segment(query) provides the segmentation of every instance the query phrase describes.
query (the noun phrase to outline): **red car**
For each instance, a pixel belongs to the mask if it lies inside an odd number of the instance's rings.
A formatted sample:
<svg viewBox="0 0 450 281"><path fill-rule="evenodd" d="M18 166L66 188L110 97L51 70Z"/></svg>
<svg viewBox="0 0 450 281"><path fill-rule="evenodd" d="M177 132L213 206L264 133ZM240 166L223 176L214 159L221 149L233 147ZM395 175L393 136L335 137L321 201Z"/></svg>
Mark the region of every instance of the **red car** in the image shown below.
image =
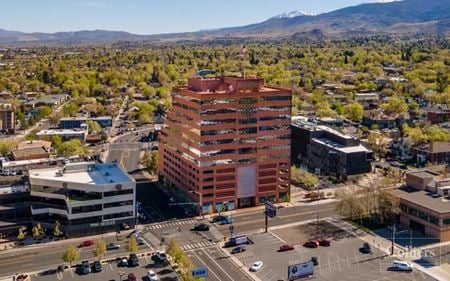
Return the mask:
<svg viewBox="0 0 450 281"><path fill-rule="evenodd" d="M282 244L284 245L281 245L278 251L281 252L287 251L294 250L294 246L286 244Z"/></svg>
<svg viewBox="0 0 450 281"><path fill-rule="evenodd" d="M324 246L326 247L331 246L331 241L326 239L319 241L320 246Z"/></svg>
<svg viewBox="0 0 450 281"><path fill-rule="evenodd" d="M87 247L91 246L95 244L95 241L93 240L85 240L87 241L83 241L79 246L80 247Z"/></svg>
<svg viewBox="0 0 450 281"><path fill-rule="evenodd" d="M319 242L315 240L311 240L306 242L302 245L305 247L310 248L317 248L319 246Z"/></svg>
<svg viewBox="0 0 450 281"><path fill-rule="evenodd" d="M137 279L134 273L129 273L128 276L127 280L130 281L137 281Z"/></svg>

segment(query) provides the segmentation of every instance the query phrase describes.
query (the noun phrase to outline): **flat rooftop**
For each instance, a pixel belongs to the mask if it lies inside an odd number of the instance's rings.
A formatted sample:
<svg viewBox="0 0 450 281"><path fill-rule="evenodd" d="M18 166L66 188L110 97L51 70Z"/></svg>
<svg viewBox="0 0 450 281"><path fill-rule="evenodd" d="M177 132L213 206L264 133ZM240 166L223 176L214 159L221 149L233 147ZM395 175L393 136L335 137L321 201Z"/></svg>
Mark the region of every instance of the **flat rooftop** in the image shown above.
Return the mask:
<svg viewBox="0 0 450 281"><path fill-rule="evenodd" d="M82 162L78 163L66 164L64 173L60 173L64 168L59 167L44 169L30 170L29 173L30 180L38 179L69 182L76 183L98 185L102 184L123 183L133 181L124 170L117 165L117 163L104 163L104 164L88 162Z"/></svg>
<svg viewBox="0 0 450 281"><path fill-rule="evenodd" d="M444 199L444 197L432 192L421 190L417 190L413 188L409 187L401 187L401 188L394 190L395 194L400 198L433 211L440 214L445 213L450 213L450 200Z"/></svg>
<svg viewBox="0 0 450 281"><path fill-rule="evenodd" d="M332 149L346 153L366 152L371 152L370 150L365 147L361 144L360 144L356 146L347 146L347 147L337 143L325 138L313 138L312 141L326 146Z"/></svg>
<svg viewBox="0 0 450 281"><path fill-rule="evenodd" d="M42 130L37 133L37 135L61 135L80 134L85 134L87 131L83 129L50 129L48 130Z"/></svg>

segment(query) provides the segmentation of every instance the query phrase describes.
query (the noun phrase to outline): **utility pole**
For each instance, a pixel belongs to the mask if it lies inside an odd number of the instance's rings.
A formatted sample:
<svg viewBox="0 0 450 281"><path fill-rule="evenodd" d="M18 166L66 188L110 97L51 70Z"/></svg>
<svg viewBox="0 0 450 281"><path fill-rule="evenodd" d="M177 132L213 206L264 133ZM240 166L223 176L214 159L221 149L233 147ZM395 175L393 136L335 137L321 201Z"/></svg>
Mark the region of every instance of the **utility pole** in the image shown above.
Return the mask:
<svg viewBox="0 0 450 281"><path fill-rule="evenodd" d="M316 222L316 239L319 239L319 213L317 213Z"/></svg>
<svg viewBox="0 0 450 281"><path fill-rule="evenodd" d="M413 234L412 231L412 227L409 228L410 232L410 250L411 252L413 247L412 238Z"/></svg>
<svg viewBox="0 0 450 281"><path fill-rule="evenodd" d="M268 231L268 219L267 210L264 211L265 217L265 233L269 232Z"/></svg>
<svg viewBox="0 0 450 281"><path fill-rule="evenodd" d="M391 251L391 255L394 255L394 251L395 237L395 233L396 229L395 225L395 221L393 222L392 233L392 238Z"/></svg>

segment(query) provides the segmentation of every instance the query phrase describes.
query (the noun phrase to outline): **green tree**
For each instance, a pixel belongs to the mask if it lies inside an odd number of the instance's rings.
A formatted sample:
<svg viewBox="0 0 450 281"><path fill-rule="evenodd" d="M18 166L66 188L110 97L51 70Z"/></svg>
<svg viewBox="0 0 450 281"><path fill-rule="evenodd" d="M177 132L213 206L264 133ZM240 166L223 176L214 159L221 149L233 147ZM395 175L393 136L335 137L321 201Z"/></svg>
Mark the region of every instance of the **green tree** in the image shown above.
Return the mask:
<svg viewBox="0 0 450 281"><path fill-rule="evenodd" d="M359 103L358 102L354 102L354 103L346 105L344 108L344 112L345 116L351 120L356 122L360 122L362 120L363 116L364 110L363 106Z"/></svg>
<svg viewBox="0 0 450 281"><path fill-rule="evenodd" d="M17 240L18 239L20 241L24 240L26 236L25 227L21 226L18 230Z"/></svg>
<svg viewBox="0 0 450 281"><path fill-rule="evenodd" d="M55 224L53 231L53 236L58 237L60 237L63 233L61 229L61 227L59 221L56 221Z"/></svg>
<svg viewBox="0 0 450 281"><path fill-rule="evenodd" d="M80 256L80 253L76 247L72 245L70 245L63 254L62 259L64 262L68 262L70 267L72 266L72 263L78 260Z"/></svg>
<svg viewBox="0 0 450 281"><path fill-rule="evenodd" d="M42 227L39 223L35 225L34 225L32 229L32 235L34 239L37 239L42 236L44 232Z"/></svg>
<svg viewBox="0 0 450 281"><path fill-rule="evenodd" d="M407 104L403 98L399 98L398 96L394 95L395 96L391 96L388 102L381 105L388 113L396 113L401 114L406 113L408 109L408 105Z"/></svg>
<svg viewBox="0 0 450 281"><path fill-rule="evenodd" d="M135 237L132 234L132 237L131 235L127 244L127 251L131 253L136 253L138 250L138 245Z"/></svg>
<svg viewBox="0 0 450 281"><path fill-rule="evenodd" d="M295 184L303 186L306 190L311 190L316 187L319 182L319 179L313 174L306 171L300 170L297 166L293 165L292 167L291 165L291 179L293 182Z"/></svg>
<svg viewBox="0 0 450 281"><path fill-rule="evenodd" d="M150 158L148 162L147 167L148 171L153 175L156 173L158 165L158 151L156 150L151 152Z"/></svg>
<svg viewBox="0 0 450 281"><path fill-rule="evenodd" d="M99 134L102 130L102 129L99 123L93 120L89 120L85 123L87 123L89 133L92 134Z"/></svg>
<svg viewBox="0 0 450 281"><path fill-rule="evenodd" d="M100 260L104 255L106 252L106 242L102 239L100 239L96 241L96 247L93 252L95 257L96 257Z"/></svg>
<svg viewBox="0 0 450 281"><path fill-rule="evenodd" d="M64 116L66 116L70 117L75 115L78 111L78 107L75 103L71 102L67 103L66 103L63 108L63 112Z"/></svg>
<svg viewBox="0 0 450 281"><path fill-rule="evenodd" d="M15 141L11 139L0 139L0 153L2 156L6 156L10 154L12 150L16 145L16 141Z"/></svg>
<svg viewBox="0 0 450 281"><path fill-rule="evenodd" d="M367 144L378 157L381 158L385 156L388 150L388 141L383 135L376 133L371 132L373 133L370 133L367 140Z"/></svg>
<svg viewBox="0 0 450 281"><path fill-rule="evenodd" d="M57 152L60 154L67 156L85 155L86 153L86 148L84 147L79 139L71 139L71 140L63 142L57 147Z"/></svg>

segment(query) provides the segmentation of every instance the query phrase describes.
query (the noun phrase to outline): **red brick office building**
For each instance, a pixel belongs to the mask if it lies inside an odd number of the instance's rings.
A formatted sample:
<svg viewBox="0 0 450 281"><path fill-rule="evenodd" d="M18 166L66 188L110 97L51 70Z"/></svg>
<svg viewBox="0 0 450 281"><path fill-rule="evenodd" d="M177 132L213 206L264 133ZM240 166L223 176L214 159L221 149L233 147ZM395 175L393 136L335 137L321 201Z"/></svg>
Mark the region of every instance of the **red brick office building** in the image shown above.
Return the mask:
<svg viewBox="0 0 450 281"><path fill-rule="evenodd" d="M283 201L290 193L290 145L291 131L290 127L291 109L291 90L264 86L263 78L222 77L207 78L198 77L189 79L187 87L174 88L173 93L172 107L167 116L159 138L159 165L158 170L160 177L177 195L179 200L199 202L197 211L205 213L221 210L225 204L230 209L256 206L267 200L274 202Z"/></svg>

